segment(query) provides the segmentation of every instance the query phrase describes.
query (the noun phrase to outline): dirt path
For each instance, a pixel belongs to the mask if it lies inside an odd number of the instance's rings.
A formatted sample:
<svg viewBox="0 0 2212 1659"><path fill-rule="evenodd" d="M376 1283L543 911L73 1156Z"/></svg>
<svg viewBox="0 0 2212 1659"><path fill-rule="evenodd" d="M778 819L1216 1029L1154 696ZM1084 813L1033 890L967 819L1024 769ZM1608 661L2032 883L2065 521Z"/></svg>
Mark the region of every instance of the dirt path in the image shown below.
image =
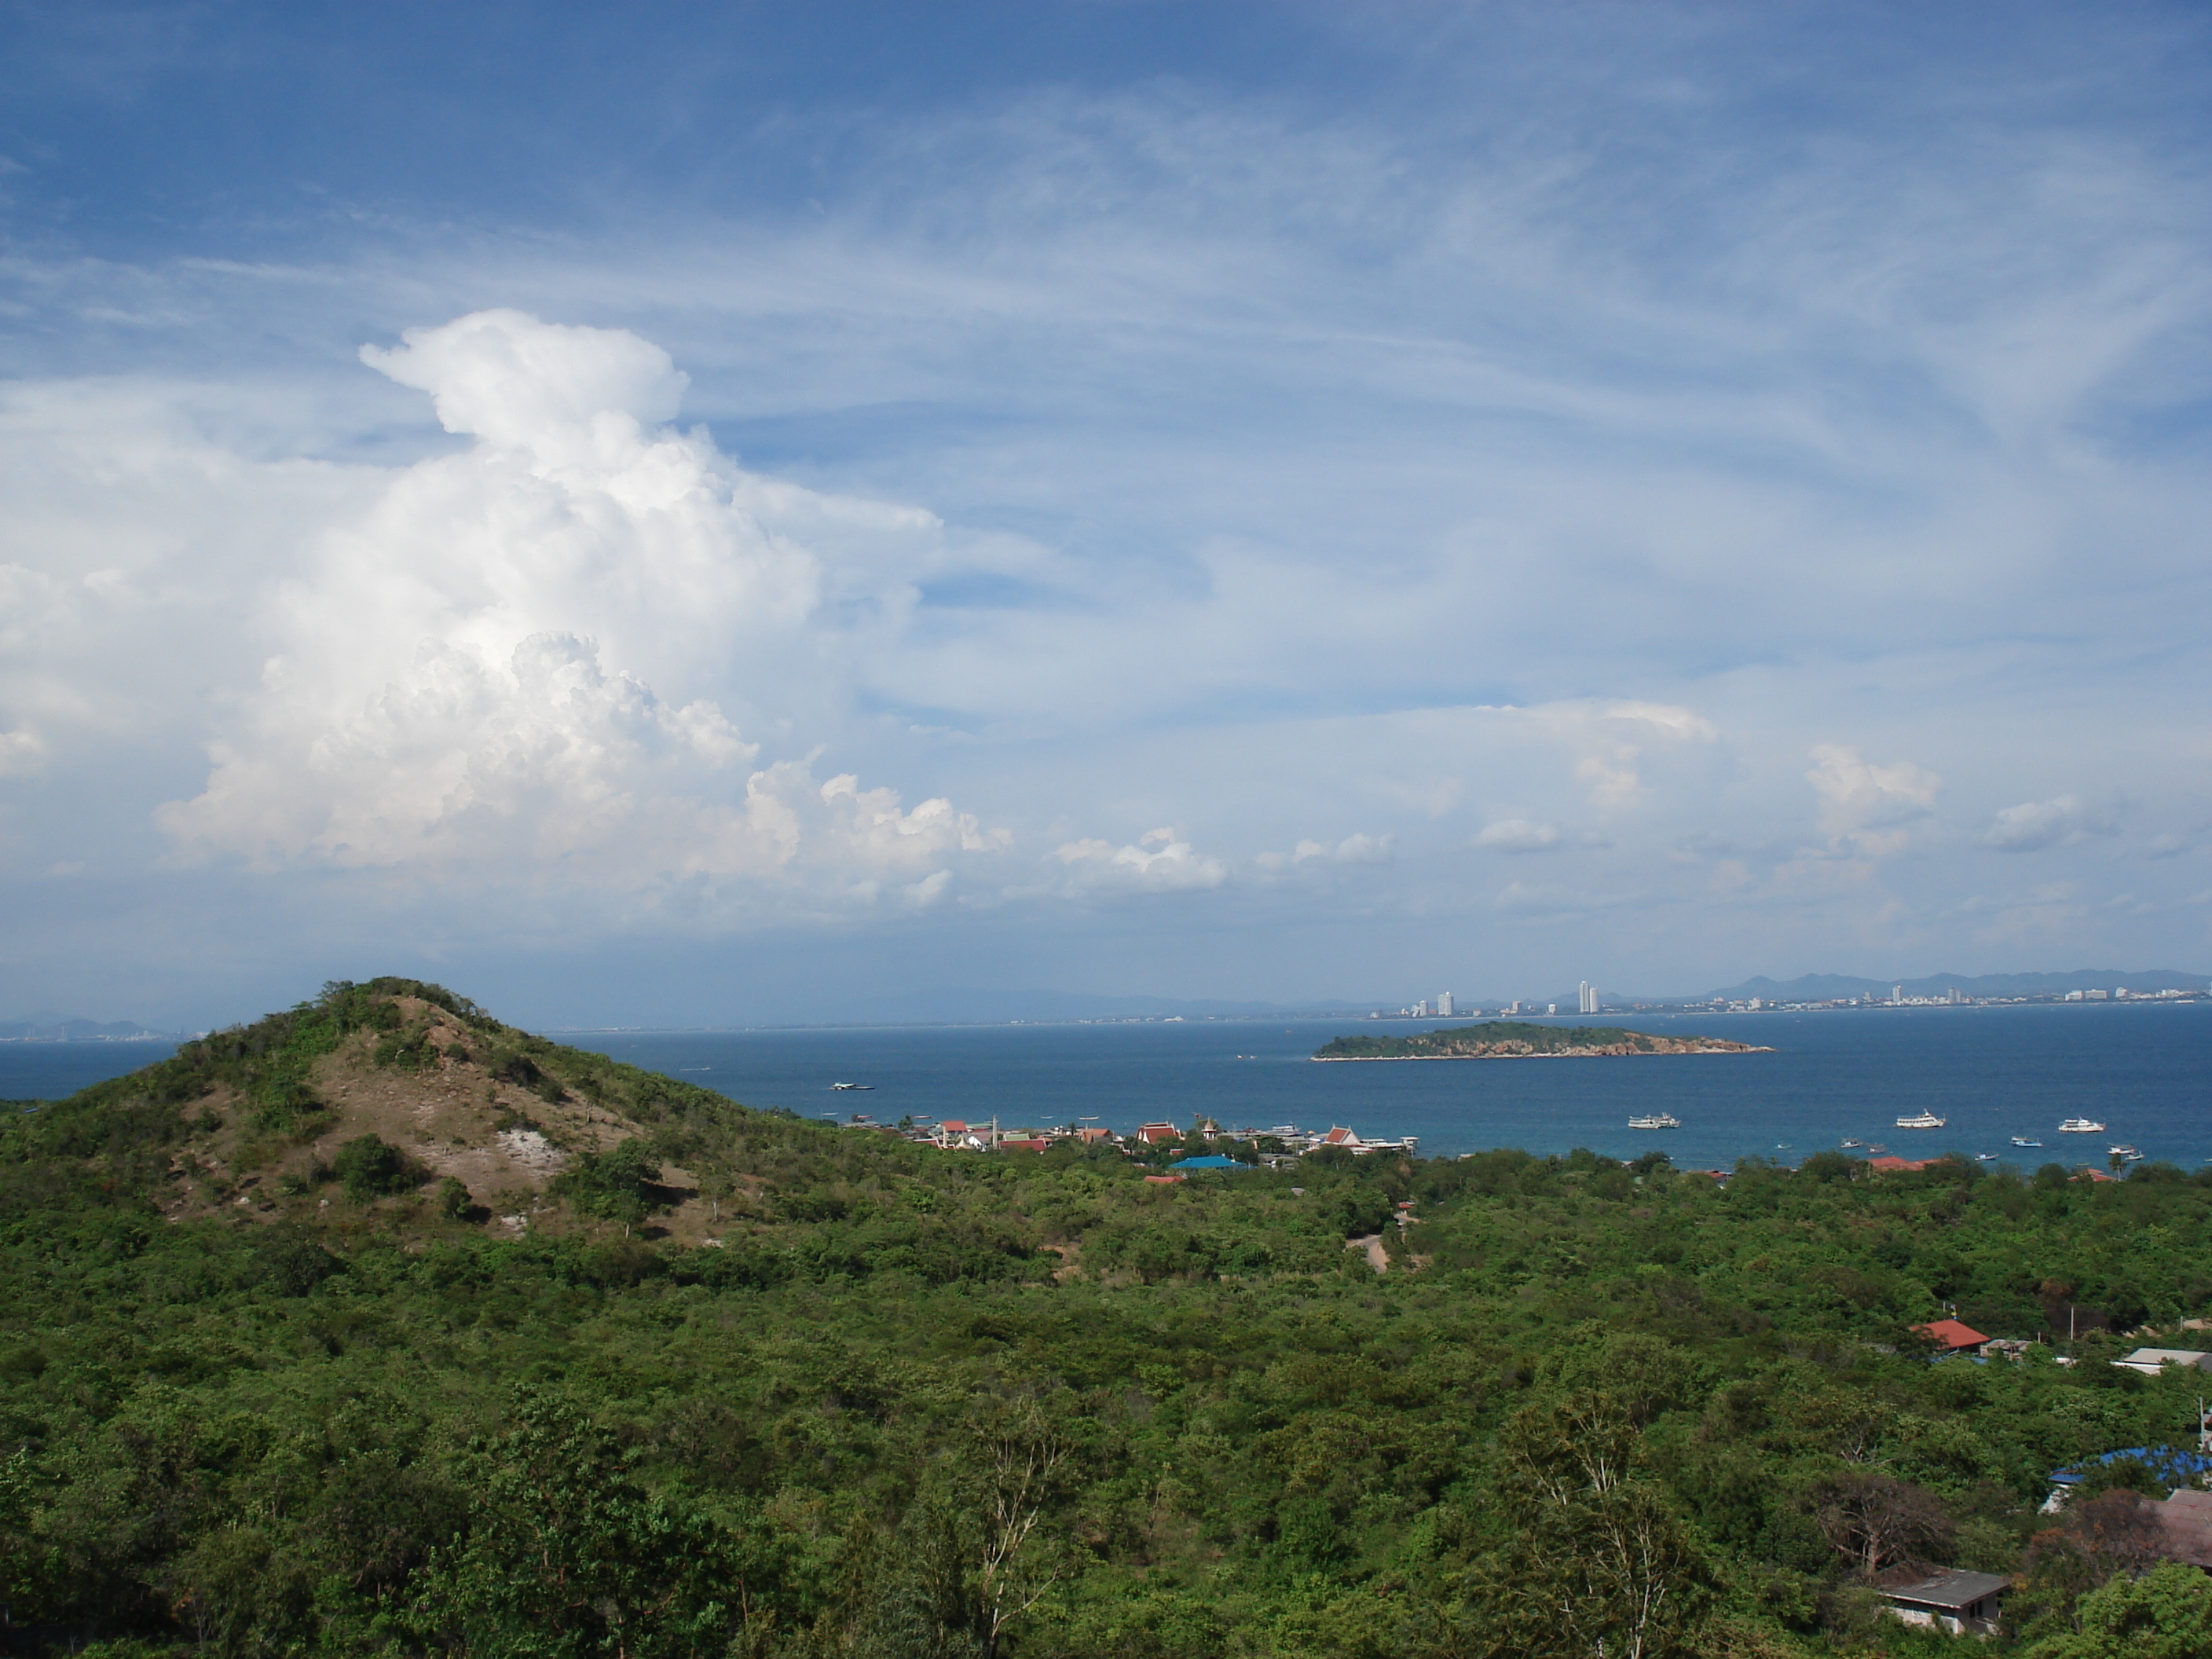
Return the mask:
<svg viewBox="0 0 2212 1659"><path fill-rule="evenodd" d="M1389 1258L1382 1242L1382 1234L1379 1233L1346 1240L1346 1249L1363 1249L1370 1263L1376 1273L1387 1273L1389 1267Z"/></svg>

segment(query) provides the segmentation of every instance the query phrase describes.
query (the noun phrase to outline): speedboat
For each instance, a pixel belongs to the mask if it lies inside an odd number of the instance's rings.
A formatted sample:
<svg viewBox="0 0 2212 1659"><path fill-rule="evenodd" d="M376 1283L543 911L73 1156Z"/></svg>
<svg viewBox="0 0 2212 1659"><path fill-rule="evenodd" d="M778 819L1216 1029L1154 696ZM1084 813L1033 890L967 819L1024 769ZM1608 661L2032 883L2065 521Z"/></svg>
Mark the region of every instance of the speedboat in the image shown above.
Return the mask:
<svg viewBox="0 0 2212 1659"><path fill-rule="evenodd" d="M1627 1127L1635 1129L1650 1130L1680 1127L1680 1121L1671 1114L1662 1112L1632 1117L1627 1121Z"/></svg>
<svg viewBox="0 0 2212 1659"><path fill-rule="evenodd" d="M1845 1139L1841 1143L1842 1147L1846 1149L1861 1148L1864 1144L1862 1140L1856 1139Z"/></svg>
<svg viewBox="0 0 2212 1659"><path fill-rule="evenodd" d="M1992 1152L1976 1155L1976 1162L1991 1162L1997 1161L1999 1155Z"/></svg>
<svg viewBox="0 0 2212 1659"><path fill-rule="evenodd" d="M2105 1132L2107 1126L2103 1122L2080 1116L2069 1117L2058 1126L2059 1133L2093 1133Z"/></svg>
<svg viewBox="0 0 2212 1659"><path fill-rule="evenodd" d="M1911 1116L1900 1116L1895 1120L1895 1127L1911 1129L1930 1129L1944 1127L1948 1121L1945 1118L1923 1110L1921 1114Z"/></svg>
<svg viewBox="0 0 2212 1659"><path fill-rule="evenodd" d="M2132 1145L2118 1144L2109 1146L2108 1151L2109 1155L2121 1158L2128 1161L2142 1161L2144 1155Z"/></svg>
<svg viewBox="0 0 2212 1659"><path fill-rule="evenodd" d="M875 1085L848 1082L836 1082L830 1085L832 1091L872 1091Z"/></svg>
<svg viewBox="0 0 2212 1659"><path fill-rule="evenodd" d="M2015 1147L2040 1149L2043 1144L2039 1139L2018 1136L2011 1137L2011 1144Z"/></svg>

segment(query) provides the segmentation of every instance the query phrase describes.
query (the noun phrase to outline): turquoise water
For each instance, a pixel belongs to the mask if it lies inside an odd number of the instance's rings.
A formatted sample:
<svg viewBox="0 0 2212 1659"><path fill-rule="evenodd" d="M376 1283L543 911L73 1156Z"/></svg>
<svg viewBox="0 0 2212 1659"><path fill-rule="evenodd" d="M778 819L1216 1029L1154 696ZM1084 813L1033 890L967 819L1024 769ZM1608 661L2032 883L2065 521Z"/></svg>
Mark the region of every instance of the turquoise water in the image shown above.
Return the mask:
<svg viewBox="0 0 2212 1659"><path fill-rule="evenodd" d="M823 1114L999 1119L1011 1127L1090 1119L1123 1132L1145 1121L1210 1115L1231 1127L1345 1125L1370 1136L1419 1135L1424 1153L1449 1154L1502 1146L1557 1153L1581 1146L1621 1158L1662 1147L1682 1166L1721 1167L1754 1155L1789 1163L1852 1137L1906 1156L1995 1152L2011 1164L2103 1163L2113 1141L2191 1168L2212 1158L2212 1003L1604 1017L1645 1030L1703 1033L1770 1046L1775 1053L1740 1055L1316 1065L1306 1058L1328 1037L1343 1031L1427 1030L1437 1022L1293 1021L667 1033L563 1033L561 1039L709 1086L748 1104ZM0 1097L53 1097L161 1058L162 1044L0 1044ZM1632 1132L1627 1117L1665 1110L1683 1120L1678 1131ZM2077 1114L2106 1121L2104 1135L2057 1135L2057 1122ZM1893 1120L1926 1109L1949 1119L1942 1131L1898 1130ZM835 1081L874 1084L872 1093L831 1093ZM2041 1151L2013 1149L2014 1134L2042 1139Z"/></svg>

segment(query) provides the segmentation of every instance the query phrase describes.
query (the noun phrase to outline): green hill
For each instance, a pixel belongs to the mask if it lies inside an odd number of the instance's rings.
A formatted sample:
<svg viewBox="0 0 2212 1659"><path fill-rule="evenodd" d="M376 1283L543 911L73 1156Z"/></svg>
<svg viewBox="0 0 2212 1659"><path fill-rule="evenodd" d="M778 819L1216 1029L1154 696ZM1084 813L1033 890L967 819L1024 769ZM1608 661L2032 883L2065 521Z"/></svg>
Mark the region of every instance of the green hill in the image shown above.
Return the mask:
<svg viewBox="0 0 2212 1659"><path fill-rule="evenodd" d="M767 1112L516 1031L438 987L380 980L322 997L0 1126L0 1626L9 1651L107 1655L1029 1656L1741 1656L1917 1650L1914 1634L1874 1623L1863 1575L1925 1560L2024 1575L2007 1621L2032 1633L2071 1629L2082 1596L2132 1567L2124 1494L2059 1522L2033 1514L2053 1466L2194 1433L2189 1380L2118 1370L2104 1323L2176 1328L2212 1300L2212 1184L2146 1164L2117 1183L1983 1173L1966 1160L1880 1179L1838 1154L1714 1178L1577 1154L1419 1160L1317 1152L1284 1170L1168 1184L1116 1150L963 1155ZM1952 1309L1990 1335L2082 1329L2071 1358L1932 1364L1910 1327Z"/></svg>

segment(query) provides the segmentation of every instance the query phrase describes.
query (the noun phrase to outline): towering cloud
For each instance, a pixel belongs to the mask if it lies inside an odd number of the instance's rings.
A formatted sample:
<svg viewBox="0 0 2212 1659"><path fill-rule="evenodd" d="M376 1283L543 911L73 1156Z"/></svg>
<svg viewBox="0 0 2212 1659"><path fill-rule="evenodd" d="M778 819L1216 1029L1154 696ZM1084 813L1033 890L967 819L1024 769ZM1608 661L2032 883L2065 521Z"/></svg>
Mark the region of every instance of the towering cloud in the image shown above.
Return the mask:
<svg viewBox="0 0 2212 1659"><path fill-rule="evenodd" d="M784 710L823 684L805 636L823 597L823 569L793 526L829 520L894 539L930 532L927 514L822 496L751 477L726 461L704 436L670 429L685 381L660 349L626 331L552 325L513 311L490 311L408 335L398 349L363 351L366 362L428 394L446 428L473 441L466 449L404 469L365 516L324 534L304 573L269 602L264 623L274 647L234 727L216 742L204 792L162 809L160 821L186 848L272 863L311 860L444 875L647 888L690 881L733 903L745 884L799 890L809 901L874 901L888 888L933 899L949 883L946 862L1004 844L940 799L905 811L896 794L845 775L818 783L795 757L756 769L762 746L739 732L739 710Z"/></svg>

